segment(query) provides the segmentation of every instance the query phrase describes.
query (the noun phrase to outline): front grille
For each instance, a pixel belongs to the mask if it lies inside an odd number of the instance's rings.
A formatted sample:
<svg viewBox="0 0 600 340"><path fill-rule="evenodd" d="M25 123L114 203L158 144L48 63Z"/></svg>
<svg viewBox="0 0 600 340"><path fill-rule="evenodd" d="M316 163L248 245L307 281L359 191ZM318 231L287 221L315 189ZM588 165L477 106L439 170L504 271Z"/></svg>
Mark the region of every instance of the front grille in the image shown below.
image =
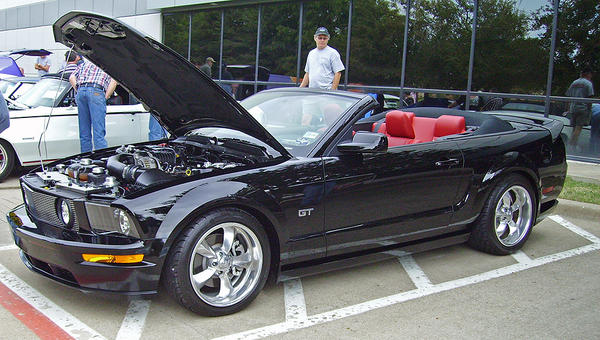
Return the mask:
<svg viewBox="0 0 600 340"><path fill-rule="evenodd" d="M50 195L34 191L26 185L22 185L24 196L25 196L29 212L36 218L51 225L66 227L65 226L58 214L56 207L57 197ZM79 231L79 224L74 204L73 200L66 200L71 210L73 219L73 231Z"/></svg>

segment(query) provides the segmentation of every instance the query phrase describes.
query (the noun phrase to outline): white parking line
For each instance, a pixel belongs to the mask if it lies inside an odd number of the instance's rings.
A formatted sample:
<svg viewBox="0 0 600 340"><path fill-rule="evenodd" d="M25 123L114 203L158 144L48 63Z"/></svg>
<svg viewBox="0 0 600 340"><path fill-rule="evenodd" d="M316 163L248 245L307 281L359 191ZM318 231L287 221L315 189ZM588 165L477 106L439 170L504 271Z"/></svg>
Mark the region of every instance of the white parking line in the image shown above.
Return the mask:
<svg viewBox="0 0 600 340"><path fill-rule="evenodd" d="M557 216L551 216L553 220L557 221L578 234L590 240L592 244L539 258L526 260L523 256L517 254L517 258L524 261L511 265L468 277L445 282L420 288L338 309L315 315L309 316L301 322L295 321L288 321L221 337L216 339L220 340L241 339L258 339L312 326L353 316L377 309L434 294L494 279L568 258L594 251L600 250L600 239L584 230Z"/></svg>
<svg viewBox="0 0 600 340"><path fill-rule="evenodd" d="M405 270L415 285L416 288L419 289L426 288L432 286L432 283L424 272L411 255L406 255L399 258L399 260Z"/></svg>
<svg viewBox="0 0 600 340"><path fill-rule="evenodd" d="M284 294L286 317L286 321L305 320L307 316L305 301L302 284L300 279L292 279L284 282Z"/></svg>
<svg viewBox="0 0 600 340"><path fill-rule="evenodd" d="M600 243L600 238L588 232L568 221L562 217L558 215L551 215L553 216L549 216L549 218L556 222L560 224L564 227L577 234L587 239L593 243Z"/></svg>
<svg viewBox="0 0 600 340"><path fill-rule="evenodd" d="M518 262L521 263L526 263L531 261L531 258L526 254L522 251L520 250L510 255Z"/></svg>
<svg viewBox="0 0 600 340"><path fill-rule="evenodd" d="M104 337L44 296L37 291L8 270L4 266L0 264L0 281L21 298L41 313L47 317L58 326L75 339L105 339Z"/></svg>
<svg viewBox="0 0 600 340"><path fill-rule="evenodd" d="M146 318L150 307L151 301L140 298L134 298L130 303L124 319L115 339L118 340L136 340L141 338Z"/></svg>

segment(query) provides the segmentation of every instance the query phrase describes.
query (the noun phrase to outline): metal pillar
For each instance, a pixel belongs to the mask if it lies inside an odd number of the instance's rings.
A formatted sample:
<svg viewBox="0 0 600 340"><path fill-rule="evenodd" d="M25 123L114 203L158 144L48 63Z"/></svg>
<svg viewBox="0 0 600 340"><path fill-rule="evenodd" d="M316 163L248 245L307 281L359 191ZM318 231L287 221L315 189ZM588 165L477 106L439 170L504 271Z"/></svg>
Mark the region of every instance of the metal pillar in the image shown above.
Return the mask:
<svg viewBox="0 0 600 340"><path fill-rule="evenodd" d="M404 100L404 96L405 74L407 54L408 29L409 25L409 19L411 7L411 0L408 0L406 6L405 19L405 23L403 41L403 52L402 56L401 77L401 81L400 86L401 92L400 97L403 102Z"/></svg>
<svg viewBox="0 0 600 340"><path fill-rule="evenodd" d="M223 52L224 24L225 14L224 9L221 9L221 16L220 37L219 58L219 80L223 79L222 78L222 74L223 56Z"/></svg>
<svg viewBox="0 0 600 340"><path fill-rule="evenodd" d="M478 0L474 0L474 6L473 17L472 30L470 52L469 67L468 72L468 76L467 91L465 101L465 110L469 110L470 106L470 96L471 92L472 80L474 61L474 56L476 40L476 29L478 14Z"/></svg>
<svg viewBox="0 0 600 340"><path fill-rule="evenodd" d="M298 30L298 37L297 58L297 63L296 82L296 86L298 86L301 72L301 55L302 45L303 23L303 8L304 2L300 2Z"/></svg>
<svg viewBox="0 0 600 340"><path fill-rule="evenodd" d="M262 4L258 4L258 12L257 29L257 33L256 54L255 70L254 85L254 93L256 93L258 84L257 83L258 79L259 59L260 46L261 24L262 8Z"/></svg>
<svg viewBox="0 0 600 340"><path fill-rule="evenodd" d="M552 27L551 43L550 50L548 70L546 94L545 103L545 117L549 117L550 107L550 99L552 86L553 70L554 58L556 41L557 25L558 9L560 0L554 0L553 20Z"/></svg>
<svg viewBox="0 0 600 340"><path fill-rule="evenodd" d="M191 48L192 30L192 16L191 12L187 15L189 16L188 29L188 45L187 58L189 62L191 59Z"/></svg>
<svg viewBox="0 0 600 340"><path fill-rule="evenodd" d="M349 70L350 66L349 67L350 50L351 32L352 24L353 4L353 0L350 0L349 3L348 24L346 52L346 58L345 69L346 67L344 84L346 89L347 89L348 81Z"/></svg>

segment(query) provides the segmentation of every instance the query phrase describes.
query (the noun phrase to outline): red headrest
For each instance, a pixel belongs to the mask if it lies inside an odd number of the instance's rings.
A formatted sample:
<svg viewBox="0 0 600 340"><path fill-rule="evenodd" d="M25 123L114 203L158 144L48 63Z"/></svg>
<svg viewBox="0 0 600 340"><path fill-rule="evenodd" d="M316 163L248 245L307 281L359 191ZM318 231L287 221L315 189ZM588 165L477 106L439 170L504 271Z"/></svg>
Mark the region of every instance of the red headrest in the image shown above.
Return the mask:
<svg viewBox="0 0 600 340"><path fill-rule="evenodd" d="M386 113L386 126L387 132L390 136L408 138L415 139L415 134L413 128L414 113L410 112L406 112L396 110Z"/></svg>
<svg viewBox="0 0 600 340"><path fill-rule="evenodd" d="M434 134L435 137L438 137L465 132L465 118L461 116L442 115L436 119Z"/></svg>

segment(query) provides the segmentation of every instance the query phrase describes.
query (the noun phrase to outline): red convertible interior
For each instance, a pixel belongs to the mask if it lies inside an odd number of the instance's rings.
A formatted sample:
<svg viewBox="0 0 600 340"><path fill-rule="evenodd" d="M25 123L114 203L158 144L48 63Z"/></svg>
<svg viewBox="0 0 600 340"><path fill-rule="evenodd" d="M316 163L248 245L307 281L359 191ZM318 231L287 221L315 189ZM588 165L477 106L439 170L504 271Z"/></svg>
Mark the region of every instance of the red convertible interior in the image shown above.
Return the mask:
<svg viewBox="0 0 600 340"><path fill-rule="evenodd" d="M388 145L391 147L401 145L429 142L441 137L449 135L463 133L466 131L465 118L461 116L443 115L436 118L424 117L415 117L414 112L407 112L395 110L386 113L385 120L374 122L372 126L372 131L386 134L388 138Z"/></svg>

